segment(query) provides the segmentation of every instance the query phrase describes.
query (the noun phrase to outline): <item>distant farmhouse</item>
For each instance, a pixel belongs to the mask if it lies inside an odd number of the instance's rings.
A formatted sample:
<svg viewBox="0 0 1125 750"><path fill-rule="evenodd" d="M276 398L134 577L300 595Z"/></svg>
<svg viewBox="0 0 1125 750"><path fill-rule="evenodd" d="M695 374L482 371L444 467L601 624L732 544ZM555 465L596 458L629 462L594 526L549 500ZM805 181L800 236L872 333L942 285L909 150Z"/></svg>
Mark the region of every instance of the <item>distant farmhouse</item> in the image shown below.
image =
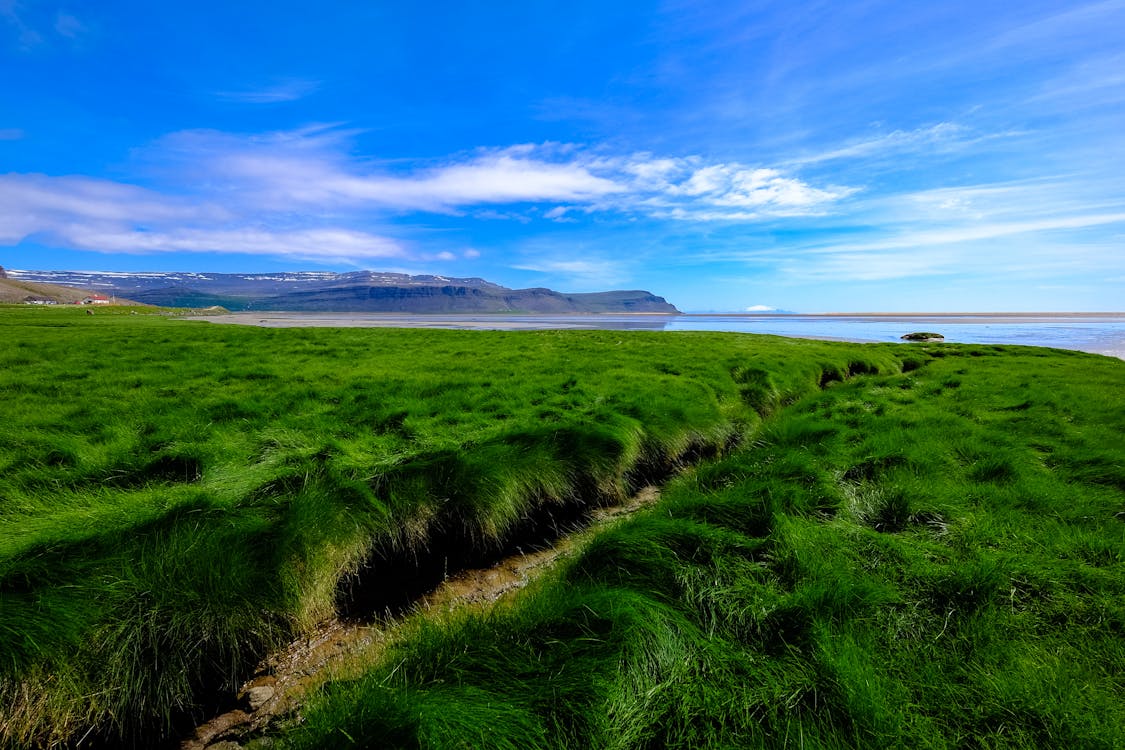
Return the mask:
<svg viewBox="0 0 1125 750"><path fill-rule="evenodd" d="M48 297L36 296L28 296L23 299L24 304L39 305L54 305L58 304L57 300Z"/></svg>
<svg viewBox="0 0 1125 750"><path fill-rule="evenodd" d="M87 305L107 305L111 304L110 298L101 294L92 294L82 299L78 304Z"/></svg>

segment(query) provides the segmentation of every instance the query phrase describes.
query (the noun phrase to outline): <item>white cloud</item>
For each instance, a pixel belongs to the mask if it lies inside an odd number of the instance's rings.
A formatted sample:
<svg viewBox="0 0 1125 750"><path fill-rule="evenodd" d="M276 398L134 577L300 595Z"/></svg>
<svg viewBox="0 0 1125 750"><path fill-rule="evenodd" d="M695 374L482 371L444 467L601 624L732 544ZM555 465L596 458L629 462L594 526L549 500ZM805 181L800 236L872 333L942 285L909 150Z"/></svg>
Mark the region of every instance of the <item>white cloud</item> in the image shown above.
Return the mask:
<svg viewBox="0 0 1125 750"><path fill-rule="evenodd" d="M635 176L623 201L608 202L600 206L646 214L652 217L688 221L723 221L736 222L755 221L772 216L788 216L820 213L836 202L856 192L856 188L829 185L817 187L774 168L754 167L735 162L706 164L700 157L656 158L648 154L637 154L618 167L622 173Z"/></svg>
<svg viewBox="0 0 1125 750"><path fill-rule="evenodd" d="M772 207L781 210L803 209L829 203L855 192L853 188L816 189L799 180L782 176L777 170L769 169L735 170L730 176L729 182L714 199L715 205L745 208Z"/></svg>
<svg viewBox="0 0 1125 750"><path fill-rule="evenodd" d="M596 176L580 165L548 163L531 159L515 158L502 154L476 160L467 164L450 166L411 180L399 181L392 187L399 188L408 187L420 205L433 196L449 205L463 205L481 203L507 203L537 201L586 201L608 194L622 192L624 188L612 180Z"/></svg>
<svg viewBox="0 0 1125 750"><path fill-rule="evenodd" d="M746 312L769 312L776 311L777 308L765 305L758 304L747 307L743 310Z"/></svg>
<svg viewBox="0 0 1125 750"><path fill-rule="evenodd" d="M680 186L683 192L692 196L696 196L717 191L729 183L729 169L721 165L715 165L695 170L687 181Z"/></svg>
<svg viewBox="0 0 1125 750"><path fill-rule="evenodd" d="M658 158L648 154L639 154L634 157L635 161L630 162L624 166L624 171L632 176L636 185L643 189L658 189L667 184L669 177L683 170L682 163L676 159L668 158Z"/></svg>
<svg viewBox="0 0 1125 750"><path fill-rule="evenodd" d="M624 189L611 180L594 175L580 165L569 163L554 163L500 153L482 156L463 163L428 169L404 175L349 173L325 161L279 162L269 160L245 159L234 165L242 175L255 178L268 176L273 187L283 184L288 198L302 202L368 204L395 209L446 212L474 205L566 201L587 202ZM304 179L277 178L280 170Z"/></svg>

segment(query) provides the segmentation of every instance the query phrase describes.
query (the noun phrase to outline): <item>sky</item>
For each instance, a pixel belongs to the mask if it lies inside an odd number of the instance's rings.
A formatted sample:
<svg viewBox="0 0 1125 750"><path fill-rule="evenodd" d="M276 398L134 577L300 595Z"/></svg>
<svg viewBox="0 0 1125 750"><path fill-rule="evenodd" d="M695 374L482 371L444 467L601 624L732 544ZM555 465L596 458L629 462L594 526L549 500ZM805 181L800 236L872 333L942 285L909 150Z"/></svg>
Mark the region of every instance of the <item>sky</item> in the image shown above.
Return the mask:
<svg viewBox="0 0 1125 750"><path fill-rule="evenodd" d="M482 278L516 288L544 286L568 292L647 288L686 311L1119 311L1125 302L1125 2L907 2L504 1L480 2L196 2L0 0L0 266L30 270L251 272L367 269Z"/></svg>

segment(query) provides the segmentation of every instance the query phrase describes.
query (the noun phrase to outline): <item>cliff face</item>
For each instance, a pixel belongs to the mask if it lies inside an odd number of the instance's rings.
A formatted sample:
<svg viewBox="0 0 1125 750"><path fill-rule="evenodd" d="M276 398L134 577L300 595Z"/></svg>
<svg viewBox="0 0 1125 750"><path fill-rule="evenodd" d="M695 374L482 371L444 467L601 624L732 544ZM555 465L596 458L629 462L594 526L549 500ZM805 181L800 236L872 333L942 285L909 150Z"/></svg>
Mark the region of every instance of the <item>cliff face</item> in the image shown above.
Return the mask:
<svg viewBox="0 0 1125 750"><path fill-rule="evenodd" d="M677 309L662 298L642 289L566 295L546 288L511 289L477 278L455 278L370 272L340 274L324 273L244 274L39 272L19 271L19 279L72 285L120 295L148 304L179 307L203 307L219 305L231 310L350 312L445 313L611 313L615 312L678 313Z"/></svg>

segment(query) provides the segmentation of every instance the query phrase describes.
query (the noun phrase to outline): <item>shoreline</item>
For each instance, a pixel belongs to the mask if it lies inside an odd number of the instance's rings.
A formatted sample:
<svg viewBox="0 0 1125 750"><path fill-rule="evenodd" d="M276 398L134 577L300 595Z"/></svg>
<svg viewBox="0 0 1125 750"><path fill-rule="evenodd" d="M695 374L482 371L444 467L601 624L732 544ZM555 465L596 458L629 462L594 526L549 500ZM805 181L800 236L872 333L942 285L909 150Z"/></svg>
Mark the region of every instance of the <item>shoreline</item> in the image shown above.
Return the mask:
<svg viewBox="0 0 1125 750"><path fill-rule="evenodd" d="M1125 312L1079 312L1043 313L1021 312L983 313L978 312L942 313L839 312L778 314L748 313L516 313L428 313L350 311L339 312L317 311L236 311L222 314L192 314L189 319L209 322L256 325L290 322L294 325L313 325L321 321L351 321L353 326L365 321L372 325L387 325L402 321L410 322L410 327L427 327L440 325L467 326L476 323L518 325L557 321L573 322L622 320L657 321L724 319L781 322L797 320L876 320L882 322L911 322L917 320L941 320L952 323L963 320L968 323L1078 321L1091 320L1125 322Z"/></svg>
<svg viewBox="0 0 1125 750"><path fill-rule="evenodd" d="M242 312L215 315L190 315L179 319L219 324L274 328L411 328L441 330L486 330L511 331L560 330L604 330L669 332L706 331L774 335L788 338L863 343L904 343L900 337L917 330L934 330L943 334L945 343L1034 346L1082 351L1125 360L1125 313L929 313L914 315L900 313L826 314L672 314L634 313L558 314L433 314L350 312Z"/></svg>

